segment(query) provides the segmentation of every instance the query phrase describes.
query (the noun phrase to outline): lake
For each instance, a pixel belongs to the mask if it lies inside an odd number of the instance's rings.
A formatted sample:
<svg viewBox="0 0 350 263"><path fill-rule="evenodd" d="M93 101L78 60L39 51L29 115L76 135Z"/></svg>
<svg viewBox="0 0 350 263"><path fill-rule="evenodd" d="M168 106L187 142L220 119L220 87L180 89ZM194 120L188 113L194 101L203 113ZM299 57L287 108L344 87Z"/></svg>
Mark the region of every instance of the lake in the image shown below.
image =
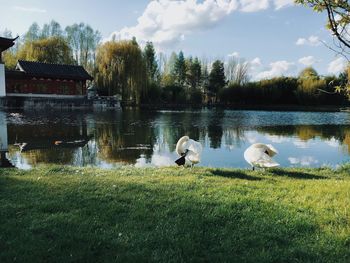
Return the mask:
<svg viewBox="0 0 350 263"><path fill-rule="evenodd" d="M274 159L284 167L313 167L330 166L335 167L350 160L350 113L342 112L300 112L217 110L213 109L191 110L157 111L133 109L125 109L120 111L82 112L65 111L47 112L43 111L7 112L0 112L0 142L2 165L8 160L17 168L28 169L39 164L62 164L78 166L93 166L109 168L125 165L132 165L137 167L174 165L174 161L178 158L175 152L175 146L178 139L184 135L199 141L203 146L203 154L200 166L249 168L243 157L243 153L248 146L256 142L272 144L280 152Z"/></svg>

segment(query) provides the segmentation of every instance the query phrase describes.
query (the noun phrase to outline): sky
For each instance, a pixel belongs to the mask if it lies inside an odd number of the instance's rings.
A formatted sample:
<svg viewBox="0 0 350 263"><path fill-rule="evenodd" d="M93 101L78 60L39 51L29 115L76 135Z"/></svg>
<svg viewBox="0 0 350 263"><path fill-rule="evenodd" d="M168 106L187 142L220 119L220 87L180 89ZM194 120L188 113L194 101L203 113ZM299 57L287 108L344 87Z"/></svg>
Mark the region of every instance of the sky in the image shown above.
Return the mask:
<svg viewBox="0 0 350 263"><path fill-rule="evenodd" d="M178 52L182 50L186 56L197 56L201 58L205 57L209 60L220 59L226 61L232 58L243 60L249 62L251 79L256 80L280 76L297 76L302 69L308 66L314 67L320 75L327 75L338 74L345 69L346 60L329 49L324 43L332 46L332 38L330 33L325 27L326 15L314 12L310 9L300 6L295 6L292 0L116 0L62 0L58 1L48 0L0 0L1 15L0 20L0 33L6 29L11 31L13 35L23 35L34 21L40 26L53 20L59 22L63 28L71 24L83 22L100 31L105 42L114 36L118 39L129 39L135 36L141 46L147 41L152 41L158 51L169 55L173 51Z"/></svg>

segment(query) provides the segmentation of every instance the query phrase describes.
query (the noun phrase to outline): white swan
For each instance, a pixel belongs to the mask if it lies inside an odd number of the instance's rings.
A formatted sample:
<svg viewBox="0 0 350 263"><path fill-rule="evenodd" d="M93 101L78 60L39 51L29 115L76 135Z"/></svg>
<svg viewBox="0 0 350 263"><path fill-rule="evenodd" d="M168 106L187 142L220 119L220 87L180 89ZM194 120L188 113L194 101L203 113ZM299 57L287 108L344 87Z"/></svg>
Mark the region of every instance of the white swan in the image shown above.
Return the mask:
<svg viewBox="0 0 350 263"><path fill-rule="evenodd" d="M200 162L202 150L202 145L198 142L191 139L187 136L182 136L177 143L176 147L176 151L179 156L181 156L180 158L175 161L178 165L183 165L188 164L192 166Z"/></svg>
<svg viewBox="0 0 350 263"><path fill-rule="evenodd" d="M278 152L272 145L268 144L268 145L261 143L256 143L248 147L244 153L244 157L247 162L253 167L253 171L255 167L263 168L267 168L276 167L280 165L271 158L276 155Z"/></svg>

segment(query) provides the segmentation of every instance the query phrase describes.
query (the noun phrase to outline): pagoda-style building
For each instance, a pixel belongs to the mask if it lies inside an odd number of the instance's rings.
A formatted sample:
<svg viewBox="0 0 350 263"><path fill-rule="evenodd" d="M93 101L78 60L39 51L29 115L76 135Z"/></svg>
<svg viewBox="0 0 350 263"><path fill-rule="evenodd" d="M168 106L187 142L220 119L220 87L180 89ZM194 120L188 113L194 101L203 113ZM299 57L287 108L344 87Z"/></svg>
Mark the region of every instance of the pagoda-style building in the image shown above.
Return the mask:
<svg viewBox="0 0 350 263"><path fill-rule="evenodd" d="M19 60L16 66L15 70L6 70L1 58L0 63L0 97L15 98L13 97L32 98L44 98L48 99L52 98L56 99L60 98L75 99L81 99L86 97L87 88L86 83L88 80L92 81L93 79L83 67L78 65L71 65ZM12 39L0 37L0 56L1 53L14 45L17 38Z"/></svg>
<svg viewBox="0 0 350 263"><path fill-rule="evenodd" d="M6 95L12 97L29 97L52 98L85 98L87 89L86 84L86 80L94 80L82 66L46 63L29 61L19 60L15 70L6 70Z"/></svg>
<svg viewBox="0 0 350 263"><path fill-rule="evenodd" d="M120 108L120 103L119 99L112 97L103 98L95 95L87 97L87 85L88 81L92 81L93 77L80 65L73 65L32 61L18 60L16 68L12 70L6 70L1 58L0 61L0 107L9 108L40 109L38 108ZM14 45L17 38L12 39L0 37L0 59L1 53Z"/></svg>
<svg viewBox="0 0 350 263"><path fill-rule="evenodd" d="M2 61L2 52L3 52L11 47L15 44L15 40L19 37L13 38L8 38L0 37L0 97L5 97L6 95L6 91L5 72L5 67Z"/></svg>

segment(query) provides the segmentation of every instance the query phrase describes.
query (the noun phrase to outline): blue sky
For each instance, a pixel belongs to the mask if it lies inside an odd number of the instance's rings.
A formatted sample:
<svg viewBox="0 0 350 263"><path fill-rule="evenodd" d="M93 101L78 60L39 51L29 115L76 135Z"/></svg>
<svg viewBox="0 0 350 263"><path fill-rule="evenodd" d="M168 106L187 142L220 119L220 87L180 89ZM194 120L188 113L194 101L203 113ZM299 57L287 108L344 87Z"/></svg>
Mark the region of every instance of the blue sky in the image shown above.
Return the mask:
<svg viewBox="0 0 350 263"><path fill-rule="evenodd" d="M185 54L213 59L217 58L226 60L232 57L240 58L250 62L251 68L250 73L253 79L259 79L282 75L297 75L305 66L313 66L321 75L332 74L337 74L344 68L346 61L327 48L321 41L332 43L331 35L325 28L326 14L318 14L304 7L294 6L292 0L160 0L105 0L101 1L89 0L62 0L58 1L46 0L0 0L1 11L0 22L0 32L6 29L10 30L15 34L22 35L34 21L41 26L53 19L60 23L63 27L78 22L85 22L101 32L105 41L111 38L112 34L121 39L136 36L141 45L148 40L153 41L158 50L168 54L172 51L183 50Z"/></svg>

